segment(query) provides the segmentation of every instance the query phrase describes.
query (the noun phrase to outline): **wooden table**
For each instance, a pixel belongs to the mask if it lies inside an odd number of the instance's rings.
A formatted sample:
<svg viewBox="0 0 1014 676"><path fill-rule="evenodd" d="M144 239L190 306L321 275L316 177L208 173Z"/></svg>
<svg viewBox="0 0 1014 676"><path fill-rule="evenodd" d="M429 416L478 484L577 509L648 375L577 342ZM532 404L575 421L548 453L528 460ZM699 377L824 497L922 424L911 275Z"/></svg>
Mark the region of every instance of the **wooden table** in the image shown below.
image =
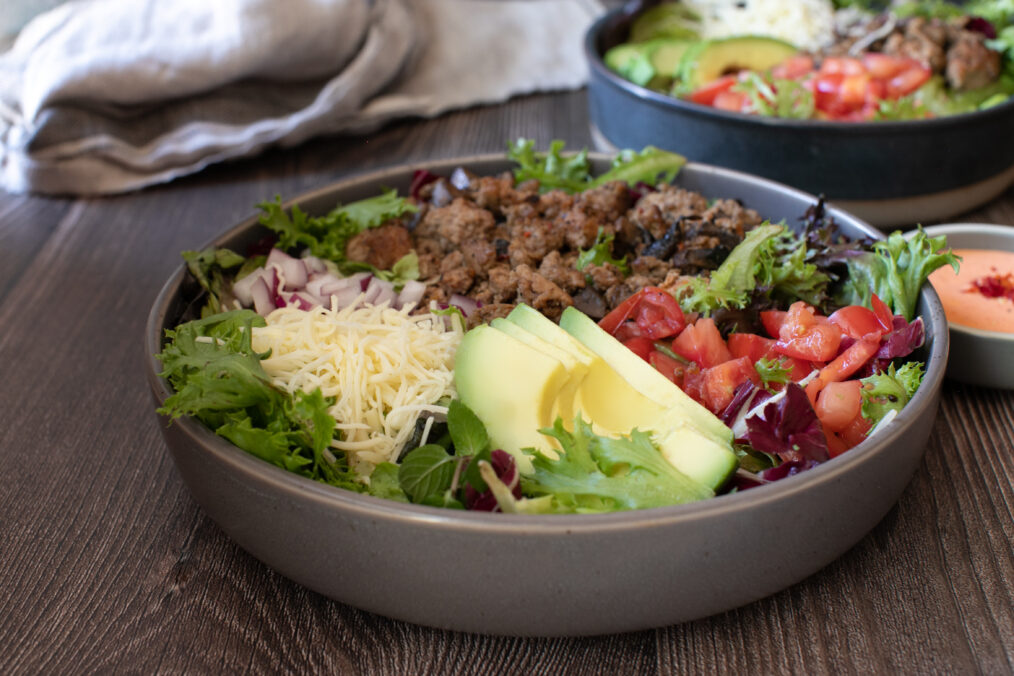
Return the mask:
<svg viewBox="0 0 1014 676"><path fill-rule="evenodd" d="M254 211L254 204L279 194L288 197L365 170L406 162L502 150L509 139L527 135L544 147L555 137L572 147L591 146L583 92L525 97L503 106L473 109L429 121L398 123L370 136L318 140L130 195L101 199L57 199L0 194L0 575L0 673L519 673L1011 673L1014 662L1014 395L948 383L925 461L895 508L867 537L838 561L783 593L716 617L641 633L581 639L519 639L458 634L390 621L328 600L281 577L230 542L194 503L176 472L160 437L142 370L142 329L158 289L180 262L178 251L198 245ZM1014 224L1014 189L966 220Z"/></svg>

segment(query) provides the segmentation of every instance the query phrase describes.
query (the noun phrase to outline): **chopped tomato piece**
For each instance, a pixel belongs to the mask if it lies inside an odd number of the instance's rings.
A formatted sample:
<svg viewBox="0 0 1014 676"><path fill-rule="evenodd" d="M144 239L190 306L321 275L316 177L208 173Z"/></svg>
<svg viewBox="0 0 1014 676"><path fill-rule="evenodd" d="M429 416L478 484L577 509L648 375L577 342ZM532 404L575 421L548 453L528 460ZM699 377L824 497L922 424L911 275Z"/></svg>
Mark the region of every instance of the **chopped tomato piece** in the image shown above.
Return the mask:
<svg viewBox="0 0 1014 676"><path fill-rule="evenodd" d="M895 57L891 55L878 52L868 52L861 55L861 60L864 67L871 77L880 80L886 80L898 74L908 66L907 60Z"/></svg>
<svg viewBox="0 0 1014 676"><path fill-rule="evenodd" d="M681 362L657 350L653 350L649 355L648 360L653 367L677 385L682 387L686 366Z"/></svg>
<svg viewBox="0 0 1014 676"><path fill-rule="evenodd" d="M871 306L884 333L889 332L893 329L893 314L886 304L874 292L871 296Z"/></svg>
<svg viewBox="0 0 1014 676"><path fill-rule="evenodd" d="M759 378L753 366L753 362L747 357L741 357L704 369L703 374L702 396L705 406L713 412L719 413L732 401L736 388L741 384L749 380L759 383Z"/></svg>
<svg viewBox="0 0 1014 676"><path fill-rule="evenodd" d="M749 100L745 93L737 91L727 90L718 93L715 97L711 105L718 109L734 112L743 112Z"/></svg>
<svg viewBox="0 0 1014 676"><path fill-rule="evenodd" d="M868 435L872 427L869 421L859 413L839 434L839 435L849 448L853 448L864 440Z"/></svg>
<svg viewBox="0 0 1014 676"><path fill-rule="evenodd" d="M623 342L622 344L646 361L648 361L652 352L656 351L653 341L643 336L635 336Z"/></svg>
<svg viewBox="0 0 1014 676"><path fill-rule="evenodd" d="M910 94L919 88L929 80L931 76L931 70L912 60L911 65L905 70L886 81L886 88L885 97L889 99L896 99Z"/></svg>
<svg viewBox="0 0 1014 676"><path fill-rule="evenodd" d="M703 374L699 367L694 363L687 365L684 372L682 389L686 394L699 403L703 403Z"/></svg>
<svg viewBox="0 0 1014 676"><path fill-rule="evenodd" d="M779 336L775 346L776 351L787 356L810 361L827 361L835 357L841 341L841 332L823 317L816 317L814 308L804 302L798 301L790 307L784 322L779 329Z"/></svg>
<svg viewBox="0 0 1014 676"><path fill-rule="evenodd" d="M845 335L855 339L859 339L868 334L883 333L883 328L876 314L870 309L857 305L853 305L838 309L829 316L829 321L840 328Z"/></svg>
<svg viewBox="0 0 1014 676"><path fill-rule="evenodd" d="M823 430L828 447L828 454L830 458L834 458L848 450L849 450L849 445L835 433L825 428Z"/></svg>
<svg viewBox="0 0 1014 676"><path fill-rule="evenodd" d="M727 346L733 358L748 357L753 364L758 360L772 354L775 343L774 339L764 337L759 335L747 333L731 333L727 340Z"/></svg>
<svg viewBox="0 0 1014 676"><path fill-rule="evenodd" d="M609 333L615 335L620 328L631 319L635 322L641 335L652 340L656 340L676 335L687 325L681 308L675 298L670 294L656 287L645 287L638 292L627 298L599 322L599 326Z"/></svg>
<svg viewBox="0 0 1014 676"><path fill-rule="evenodd" d="M846 75L841 82L838 93L838 97L842 104L853 110L860 108L866 103L869 86L871 81L869 75L862 73L863 74Z"/></svg>
<svg viewBox="0 0 1014 676"><path fill-rule="evenodd" d="M832 382L825 385L818 396L815 409L818 418L824 427L833 432L840 432L848 426L861 411L861 382L856 379L842 382Z"/></svg>
<svg viewBox="0 0 1014 676"><path fill-rule="evenodd" d="M814 71L814 61L812 57L808 55L797 55L790 58L773 68L771 73L774 78L781 79L789 79L796 80Z"/></svg>
<svg viewBox="0 0 1014 676"><path fill-rule="evenodd" d="M703 368L711 367L729 360L732 356L713 319L709 318L701 318L694 324L685 328L672 343L672 349L678 355L696 363Z"/></svg>
<svg viewBox="0 0 1014 676"><path fill-rule="evenodd" d="M766 310L760 312L761 321L764 328L768 335L774 338L779 338L781 327L784 322L788 312L780 310Z"/></svg>
<svg viewBox="0 0 1014 676"><path fill-rule="evenodd" d="M719 93L727 91L736 84L738 78L734 75L728 75L719 78L699 88L690 94L688 98L693 102L705 105L713 105Z"/></svg>
<svg viewBox="0 0 1014 676"><path fill-rule="evenodd" d="M819 70L820 74L840 74L846 76L865 74L866 70L861 61L855 58L841 57L829 57L824 59Z"/></svg>
<svg viewBox="0 0 1014 676"><path fill-rule="evenodd" d="M871 333L857 340L820 371L819 379L825 383L843 381L861 368L869 359L875 355L879 348L881 336L879 333Z"/></svg>

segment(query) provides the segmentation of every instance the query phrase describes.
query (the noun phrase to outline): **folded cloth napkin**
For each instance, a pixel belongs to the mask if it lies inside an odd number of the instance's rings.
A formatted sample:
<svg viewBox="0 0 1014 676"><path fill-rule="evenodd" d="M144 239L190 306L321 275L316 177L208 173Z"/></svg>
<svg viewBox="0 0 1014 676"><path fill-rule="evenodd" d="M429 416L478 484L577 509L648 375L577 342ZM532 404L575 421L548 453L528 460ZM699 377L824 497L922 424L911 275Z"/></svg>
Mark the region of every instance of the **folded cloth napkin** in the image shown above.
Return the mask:
<svg viewBox="0 0 1014 676"><path fill-rule="evenodd" d="M499 102L517 94L581 87L588 76L582 52L582 34L603 8L597 0L171 0L76 0L35 18L20 34L9 52L0 55L0 185L8 191L92 195L117 193L171 180L227 159L251 156L272 145L290 146L322 134L370 132L392 119L414 116L431 117L456 108Z"/></svg>

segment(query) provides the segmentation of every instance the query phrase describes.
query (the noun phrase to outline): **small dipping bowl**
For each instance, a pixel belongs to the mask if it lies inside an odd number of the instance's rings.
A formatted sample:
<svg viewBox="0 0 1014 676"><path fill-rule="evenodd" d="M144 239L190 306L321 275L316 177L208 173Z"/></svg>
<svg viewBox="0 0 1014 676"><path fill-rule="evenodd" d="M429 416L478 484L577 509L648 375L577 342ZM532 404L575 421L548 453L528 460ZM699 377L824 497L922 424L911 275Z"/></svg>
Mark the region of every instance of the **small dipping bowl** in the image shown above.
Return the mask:
<svg viewBox="0 0 1014 676"><path fill-rule="evenodd" d="M950 349L946 372L948 378L965 383L993 388L1014 389L1014 333L977 329L948 321L950 341ZM952 250L969 249L981 249L1014 253L1014 226L967 223L928 226L923 229L931 237L946 236L948 245ZM946 311L947 302L943 299Z"/></svg>

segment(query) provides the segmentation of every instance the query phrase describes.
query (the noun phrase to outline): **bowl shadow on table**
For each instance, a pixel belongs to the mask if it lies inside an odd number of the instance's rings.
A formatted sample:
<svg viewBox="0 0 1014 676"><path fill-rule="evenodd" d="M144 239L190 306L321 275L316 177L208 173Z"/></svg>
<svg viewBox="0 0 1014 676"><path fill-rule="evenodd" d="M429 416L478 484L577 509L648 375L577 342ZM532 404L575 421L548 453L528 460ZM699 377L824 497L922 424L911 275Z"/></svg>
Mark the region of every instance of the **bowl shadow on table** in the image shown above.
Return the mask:
<svg viewBox="0 0 1014 676"><path fill-rule="evenodd" d="M635 631L707 617L771 595L815 573L860 541L891 509L920 464L937 410L948 344L942 309L933 290L921 292L919 310L926 322L928 370L921 389L892 423L876 437L819 467L772 484L694 504L614 514L531 516L464 512L397 503L320 484L281 470L237 448L190 418L168 424L160 417L160 428L182 478L201 507L240 546L287 577L330 598L384 616L428 626L472 633L519 636L583 636ZM816 198L762 179L714 167L689 164L675 180L683 187L714 197L735 196L770 218L796 222ZM304 211L313 214L329 211L335 204L372 196L383 186L406 190L417 165L391 169L336 184L297 199ZM164 287L149 316L145 338L148 355L159 353L164 329L174 325L187 302L180 296L185 273L182 266ZM429 162L424 167L443 176L462 165L480 174L497 174L512 167L501 155ZM212 242L239 250L262 235L252 218ZM153 356L146 369L156 407L171 394ZM876 231L845 212L831 211L848 235L877 235ZM594 154L593 170L604 171L611 158Z"/></svg>

